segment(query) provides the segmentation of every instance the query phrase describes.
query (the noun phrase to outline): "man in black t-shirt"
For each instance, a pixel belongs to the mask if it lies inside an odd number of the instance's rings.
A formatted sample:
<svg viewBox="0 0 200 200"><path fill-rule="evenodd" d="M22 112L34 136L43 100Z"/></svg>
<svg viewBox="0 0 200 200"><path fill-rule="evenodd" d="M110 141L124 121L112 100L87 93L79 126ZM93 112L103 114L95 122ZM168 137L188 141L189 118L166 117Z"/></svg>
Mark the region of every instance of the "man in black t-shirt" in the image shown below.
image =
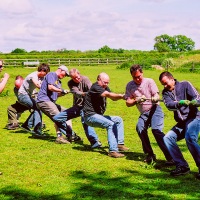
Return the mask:
<svg viewBox="0 0 200 200"><path fill-rule="evenodd" d="M108 86L109 82L109 76L105 73L100 73L97 78L97 82L94 83L91 87L87 95L86 95L83 109L84 115L84 120L86 124L93 127L106 128L107 130L108 137L109 151L108 155L115 158L124 157L125 155L121 153L118 152L121 151L126 151L130 149L126 147L124 145L124 127L122 118L118 116L112 116L104 115L104 113L106 109L106 98L109 98L113 100L119 100L124 98L124 94L118 94L111 92Z"/></svg>

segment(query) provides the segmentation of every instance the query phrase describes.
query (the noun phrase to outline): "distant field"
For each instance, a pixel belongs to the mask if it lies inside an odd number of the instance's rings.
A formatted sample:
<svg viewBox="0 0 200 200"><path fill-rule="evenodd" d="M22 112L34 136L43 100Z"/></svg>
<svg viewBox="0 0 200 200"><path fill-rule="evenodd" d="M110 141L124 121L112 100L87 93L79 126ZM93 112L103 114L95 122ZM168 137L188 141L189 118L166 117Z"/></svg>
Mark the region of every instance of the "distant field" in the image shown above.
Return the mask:
<svg viewBox="0 0 200 200"><path fill-rule="evenodd" d="M0 199L4 200L17 199L23 200L28 199L64 200L65 199L107 199L105 200L117 199L199 199L199 181L195 179L195 175L197 168L187 148L184 140L179 142L180 147L186 159L189 163L192 172L188 175L175 178L169 176L170 168L164 166L164 157L157 145L150 131L149 134L153 147L158 159L157 165L146 165L143 161L143 153L140 140L135 130L135 126L139 113L135 107L128 108L123 100L115 101L108 100L108 107L106 113L110 115L118 115L122 117L124 121L125 133L125 144L130 147L130 151L126 153L126 157L121 159L115 159L107 156L108 146L107 141L106 130L99 129L95 129L103 145L102 150L91 150L82 128L79 118L73 120L73 128L80 136L84 138L83 144L59 145L54 143L55 137L56 136L53 123L44 115L44 120L51 138L47 140L34 139L27 133L20 129L13 131L9 131L4 128L7 122L7 115L6 111L8 106L16 101L13 91L13 85L15 76L19 74L25 77L36 69L26 68L9 69L3 71L10 74L10 79L1 97L0 120L1 139L0 146L0 171L4 173L0 177ZM88 76L92 82L95 82L97 75L101 72L106 72L110 77L110 87L113 92L124 93L126 84L131 80L129 69L125 70L117 70L115 66L106 65L94 67L90 66L78 68L82 74ZM200 80L198 74L190 73L183 73L173 72L174 75L179 81L188 80L200 91ZM172 112L168 111L162 103L161 104L165 114L165 124L164 131L165 133L175 124ZM158 77L161 71L151 70L144 70L144 76L154 79L158 86L161 92L163 86L158 82ZM72 95L69 94L57 100L59 104L68 107L72 105ZM22 115L20 121L22 122L26 119L29 113L27 112ZM67 88L68 77L63 80L63 88ZM50 71L56 71L55 66Z"/></svg>

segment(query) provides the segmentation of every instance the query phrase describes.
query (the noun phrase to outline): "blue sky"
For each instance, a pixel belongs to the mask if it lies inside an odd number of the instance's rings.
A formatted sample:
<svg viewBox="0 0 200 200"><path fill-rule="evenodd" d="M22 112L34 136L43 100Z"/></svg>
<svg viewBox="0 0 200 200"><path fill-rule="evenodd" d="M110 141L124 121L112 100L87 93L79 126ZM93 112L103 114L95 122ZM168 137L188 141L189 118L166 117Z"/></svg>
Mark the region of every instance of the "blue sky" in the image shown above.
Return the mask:
<svg viewBox="0 0 200 200"><path fill-rule="evenodd" d="M22 48L28 51L36 50L40 51L45 50L58 50L64 48L70 50L96 50L107 44L111 48L117 48L141 50L153 50L154 42L155 37L163 34L167 34L171 36L178 35L184 35L192 39L195 43L195 49L200 49L200 0L106 0L0 0L0 22L1 26L0 43L0 52L8 53L17 48Z"/></svg>

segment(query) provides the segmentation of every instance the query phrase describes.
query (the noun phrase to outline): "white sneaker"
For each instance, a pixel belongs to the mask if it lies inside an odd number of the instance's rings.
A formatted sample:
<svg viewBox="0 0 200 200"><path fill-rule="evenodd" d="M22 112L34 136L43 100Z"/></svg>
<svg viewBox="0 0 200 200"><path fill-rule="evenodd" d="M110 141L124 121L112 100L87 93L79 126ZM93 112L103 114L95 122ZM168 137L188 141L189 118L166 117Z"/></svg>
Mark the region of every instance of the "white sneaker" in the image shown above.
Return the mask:
<svg viewBox="0 0 200 200"><path fill-rule="evenodd" d="M95 142L91 147L92 148L95 149L93 148L98 148L102 147L102 143L99 141Z"/></svg>

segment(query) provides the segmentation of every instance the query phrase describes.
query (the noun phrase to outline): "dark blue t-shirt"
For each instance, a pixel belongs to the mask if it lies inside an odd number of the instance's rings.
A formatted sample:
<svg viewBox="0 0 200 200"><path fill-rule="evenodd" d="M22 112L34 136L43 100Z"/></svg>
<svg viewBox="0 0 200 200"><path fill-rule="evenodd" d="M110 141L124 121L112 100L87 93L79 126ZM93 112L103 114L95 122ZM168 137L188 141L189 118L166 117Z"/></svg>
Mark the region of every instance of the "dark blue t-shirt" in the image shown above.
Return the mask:
<svg viewBox="0 0 200 200"><path fill-rule="evenodd" d="M55 72L51 72L47 74L44 79L41 85L40 91L39 91L37 99L37 102L51 101L54 102L56 101L58 97L58 93L57 92L53 92L49 90L48 89L48 85L52 85L58 88L61 88L61 82L58 77L56 73Z"/></svg>

